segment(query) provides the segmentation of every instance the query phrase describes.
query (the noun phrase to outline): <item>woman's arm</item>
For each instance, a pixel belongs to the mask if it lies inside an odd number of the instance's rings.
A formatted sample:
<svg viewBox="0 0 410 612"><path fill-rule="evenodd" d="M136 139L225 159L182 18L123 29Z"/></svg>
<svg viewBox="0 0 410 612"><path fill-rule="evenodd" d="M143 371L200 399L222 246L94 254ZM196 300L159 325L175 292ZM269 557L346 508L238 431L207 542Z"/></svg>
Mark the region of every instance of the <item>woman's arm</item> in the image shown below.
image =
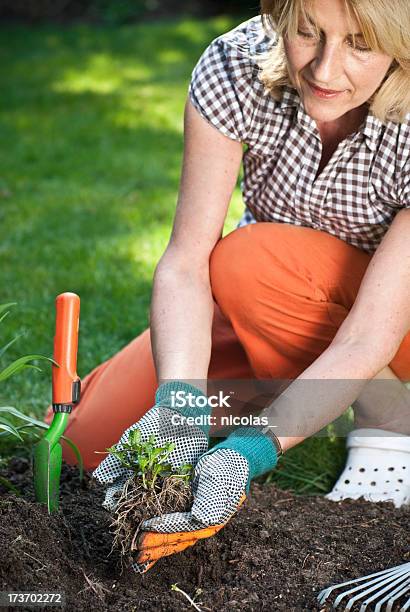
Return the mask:
<svg viewBox="0 0 410 612"><path fill-rule="evenodd" d="M395 355L404 337L410 329L410 209L404 209L398 212L389 229L370 262L362 281L361 286L354 304L347 318L339 329L334 341L338 340L355 342L362 346L365 341L374 355L374 359L380 358L389 363Z"/></svg>
<svg viewBox="0 0 410 612"><path fill-rule="evenodd" d="M338 417L359 395L364 386L393 359L403 339L410 328L410 209L403 209L397 215L370 262L363 279L353 307L338 331L332 343L313 364L300 375L277 400L263 411L262 415L268 418L270 426L276 426L272 431L278 435L285 450L317 432Z"/></svg>
<svg viewBox="0 0 410 612"><path fill-rule="evenodd" d="M228 207L237 178L242 158L242 144L222 134L201 117L190 101L187 101L185 112L185 141L182 173L175 219L169 243L155 270L150 318L153 352L159 384L168 379L191 381L203 381L202 386L206 392L206 381L211 351L211 332L213 313L213 303L209 275L209 261L210 253L221 236Z"/></svg>

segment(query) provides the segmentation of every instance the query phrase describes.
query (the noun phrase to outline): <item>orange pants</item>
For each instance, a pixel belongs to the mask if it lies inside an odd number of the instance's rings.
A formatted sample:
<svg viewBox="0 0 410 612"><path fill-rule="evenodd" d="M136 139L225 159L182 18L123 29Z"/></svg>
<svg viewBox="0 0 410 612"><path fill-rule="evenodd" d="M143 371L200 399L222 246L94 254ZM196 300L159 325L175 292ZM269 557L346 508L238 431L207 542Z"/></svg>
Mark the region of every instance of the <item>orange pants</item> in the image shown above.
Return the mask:
<svg viewBox="0 0 410 612"><path fill-rule="evenodd" d="M210 258L210 276L215 305L212 333L212 351L208 375L209 379L292 379L297 377L328 347L353 304L371 256L335 237L315 229L276 223L257 223L235 230L218 242ZM151 348L150 332L148 328L118 353L88 374L82 381L82 398L70 416L65 434L79 446L86 469L94 469L104 457L94 451L102 451L118 441L125 429L135 422L153 405L157 381ZM394 373L402 380L410 380L410 332L404 339L390 366ZM75 459L70 449L64 444L64 460L75 464ZM50 406L44 420L51 422L53 412Z"/></svg>

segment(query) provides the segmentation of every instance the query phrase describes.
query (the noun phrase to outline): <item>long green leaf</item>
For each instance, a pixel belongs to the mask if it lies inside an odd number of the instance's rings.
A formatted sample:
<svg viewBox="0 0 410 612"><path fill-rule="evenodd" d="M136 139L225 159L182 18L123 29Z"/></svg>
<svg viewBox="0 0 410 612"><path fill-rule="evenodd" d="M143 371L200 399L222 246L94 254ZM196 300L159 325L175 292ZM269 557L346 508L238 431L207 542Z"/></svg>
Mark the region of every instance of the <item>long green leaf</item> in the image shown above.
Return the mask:
<svg viewBox="0 0 410 612"><path fill-rule="evenodd" d="M12 424L9 420L4 417L0 415L0 423L3 423L12 425Z"/></svg>
<svg viewBox="0 0 410 612"><path fill-rule="evenodd" d="M26 415L17 409L11 406L9 407L0 407L0 413L10 414L27 422L37 426L43 429L48 429L49 425L44 422L37 419L33 417Z"/></svg>
<svg viewBox="0 0 410 612"><path fill-rule="evenodd" d="M20 432L26 432L23 430L31 429L31 430L36 428L38 426L34 425L29 424L21 426L15 428ZM40 440L42 436L38 433L36 431L32 431L30 434L31 437L35 437L37 439L35 440ZM9 435L8 432L1 432L0 430L0 438L3 436ZM25 439L22 441L26 444L27 440Z"/></svg>
<svg viewBox="0 0 410 612"><path fill-rule="evenodd" d="M2 430L11 434L23 441L23 439L16 428L13 425L0 422L0 430Z"/></svg>
<svg viewBox="0 0 410 612"><path fill-rule="evenodd" d="M28 425L24 425L17 427L17 428L19 432L24 430L29 429L31 430L36 428L37 426L33 424L26 424ZM30 436L32 436L39 440L42 438L42 434L41 436L37 431L32 431L30 434Z"/></svg>
<svg viewBox="0 0 410 612"><path fill-rule="evenodd" d="M30 425L21 426L21 428L26 427L35 426L46 430L50 427L48 424L33 417L26 415L17 409L11 406L9 407L0 407L0 420L2 418L1 413L8 414L12 415L28 423ZM81 453L79 449L71 439L63 435L62 437L72 449L78 461L80 474L80 479L83 480L84 465Z"/></svg>
<svg viewBox="0 0 410 612"><path fill-rule="evenodd" d="M41 371L37 366L27 365L29 361L38 360L48 361L52 363L56 363L51 358L41 355L32 354L24 356L16 360L1 372L0 373L0 382L12 376L21 370L27 368L33 368L37 369Z"/></svg>
<svg viewBox="0 0 410 612"><path fill-rule="evenodd" d="M78 461L78 465L80 474L80 481L83 480L83 470L84 472L83 461L82 456L80 451L73 441L67 437L63 435L62 437L65 441L70 447L73 451Z"/></svg>

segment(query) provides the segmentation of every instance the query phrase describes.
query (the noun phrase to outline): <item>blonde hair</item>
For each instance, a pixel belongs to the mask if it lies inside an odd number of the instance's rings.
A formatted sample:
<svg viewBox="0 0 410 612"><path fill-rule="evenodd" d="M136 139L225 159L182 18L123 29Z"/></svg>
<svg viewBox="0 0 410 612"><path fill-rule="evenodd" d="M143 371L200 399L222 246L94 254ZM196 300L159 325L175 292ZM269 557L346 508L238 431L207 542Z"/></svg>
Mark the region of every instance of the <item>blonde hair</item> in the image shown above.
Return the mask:
<svg viewBox="0 0 410 612"><path fill-rule="evenodd" d="M373 50L385 53L394 59L381 85L368 101L370 111L383 123L390 121L403 124L406 120L406 114L410 112L410 0L344 0L349 17L355 17L360 27L367 45ZM260 78L266 89L275 99L280 100L283 85L291 85L289 77L283 39L285 35L293 38L296 34L300 16L306 17L306 5L310 0L261 0L261 11L264 27L267 32L274 30L278 38L277 44L272 52L259 62L261 69Z"/></svg>

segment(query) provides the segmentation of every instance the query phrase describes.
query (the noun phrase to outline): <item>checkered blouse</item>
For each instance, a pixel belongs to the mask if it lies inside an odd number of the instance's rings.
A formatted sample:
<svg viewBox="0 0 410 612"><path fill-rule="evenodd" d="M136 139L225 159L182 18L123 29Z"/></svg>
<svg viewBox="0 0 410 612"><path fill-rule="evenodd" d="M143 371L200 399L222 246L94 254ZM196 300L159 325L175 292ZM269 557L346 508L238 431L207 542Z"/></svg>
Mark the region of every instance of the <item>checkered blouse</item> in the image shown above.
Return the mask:
<svg viewBox="0 0 410 612"><path fill-rule="evenodd" d="M328 163L316 179L321 155L321 140L315 121L307 115L296 90L290 87L284 87L281 102L264 93L264 87L258 78L259 69L254 56L266 53L276 45L276 39L267 36L262 28L261 17L255 17L214 40L204 52L193 72L189 90L190 99L200 114L224 134L247 145L243 158L244 176L242 191L246 209L238 227L257 221L272 221L311 227L325 231L369 253L374 252L399 209L410 206L410 112L406 118L406 123L381 122L369 112L360 128L341 142Z"/></svg>

